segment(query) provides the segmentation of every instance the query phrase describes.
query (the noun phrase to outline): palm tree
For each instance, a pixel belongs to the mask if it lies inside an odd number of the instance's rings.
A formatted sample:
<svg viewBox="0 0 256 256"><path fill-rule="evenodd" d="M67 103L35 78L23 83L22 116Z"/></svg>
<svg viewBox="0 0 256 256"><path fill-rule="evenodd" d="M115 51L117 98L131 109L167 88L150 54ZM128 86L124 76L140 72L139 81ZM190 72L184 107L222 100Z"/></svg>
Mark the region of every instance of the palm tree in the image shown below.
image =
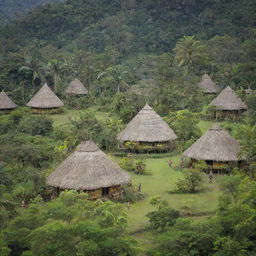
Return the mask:
<svg viewBox="0 0 256 256"><path fill-rule="evenodd" d="M54 91L57 92L57 86L61 79L62 74L63 74L67 67L67 65L65 61L64 62L56 59L53 59L48 62L46 67L45 68L46 72L47 72L52 75L54 82Z"/></svg>
<svg viewBox="0 0 256 256"><path fill-rule="evenodd" d="M193 66L197 61L205 57L205 55L203 52L203 47L200 41L196 40L194 36L183 36L182 38L178 40L174 49L175 54L175 58L178 63L179 68L180 67L184 66L187 68L187 72L190 73Z"/></svg>
<svg viewBox="0 0 256 256"><path fill-rule="evenodd" d="M248 120L245 124L241 125L241 126L238 133L239 134L240 150L239 156L246 159L250 162L256 162L256 142L255 144L256 138L256 125L251 125Z"/></svg>
<svg viewBox="0 0 256 256"><path fill-rule="evenodd" d="M41 76L41 71L42 67L40 63L35 60L35 59L30 56L26 56L25 59L25 65L19 68L19 72L31 72L32 76L31 82L32 84L32 88L33 92L32 92L33 94L35 90L35 86L36 80L40 80Z"/></svg>
<svg viewBox="0 0 256 256"><path fill-rule="evenodd" d="M103 72L98 75L97 79L101 79L102 77L106 76L110 77L112 81L114 86L115 86L117 93L120 93L120 88L128 87L128 85L125 81L125 77L127 76L128 72L129 71L124 70L123 66L119 65L118 65L107 68L107 69Z"/></svg>

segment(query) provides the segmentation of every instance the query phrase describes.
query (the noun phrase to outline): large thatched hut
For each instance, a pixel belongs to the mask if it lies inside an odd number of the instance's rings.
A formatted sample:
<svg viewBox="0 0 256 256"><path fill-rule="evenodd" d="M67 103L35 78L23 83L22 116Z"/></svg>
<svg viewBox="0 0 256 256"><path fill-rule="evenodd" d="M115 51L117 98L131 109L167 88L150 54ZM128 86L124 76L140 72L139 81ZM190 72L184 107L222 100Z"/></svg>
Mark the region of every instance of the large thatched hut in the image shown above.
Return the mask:
<svg viewBox="0 0 256 256"><path fill-rule="evenodd" d="M215 94L219 92L220 90L219 86L215 83L212 80L208 74L204 74L202 77L201 81L197 84L199 88L204 92L202 93L209 94Z"/></svg>
<svg viewBox="0 0 256 256"><path fill-rule="evenodd" d="M4 91L3 89L2 92L0 94L0 111L3 112L7 112L11 110L16 108L17 106L7 95Z"/></svg>
<svg viewBox="0 0 256 256"><path fill-rule="evenodd" d="M112 197L117 197L121 195L122 189L122 185L130 183L130 178L128 174L102 152L93 141L87 141L81 143L71 155L59 165L53 173L47 177L46 183L58 189L58 190L71 189L79 191L84 191L88 192L91 198L98 198L105 195Z"/></svg>
<svg viewBox="0 0 256 256"><path fill-rule="evenodd" d="M66 89L65 92L66 94L77 95L84 95L88 94L88 91L79 79L78 80L77 78L70 82L70 83Z"/></svg>
<svg viewBox="0 0 256 256"><path fill-rule="evenodd" d="M217 125L214 125L202 136L191 146L183 153L183 157L191 158L193 164L199 160L203 160L214 169L220 169L224 165L229 164L233 165L238 163L239 159L238 158L239 149L240 147L238 142L233 138L225 131Z"/></svg>
<svg viewBox="0 0 256 256"><path fill-rule="evenodd" d="M161 117L147 104L146 104L144 108L129 122L127 126L122 132L118 134L117 138L121 144L126 146L128 148L132 149L136 151L163 151L167 149L171 149L173 146L172 140L173 142L177 137L175 133Z"/></svg>
<svg viewBox="0 0 256 256"><path fill-rule="evenodd" d="M215 106L217 111L221 118L224 117L233 117L237 116L243 112L246 111L247 107L245 103L237 96L235 92L232 88L228 86L223 90L221 92L210 104L211 106Z"/></svg>
<svg viewBox="0 0 256 256"><path fill-rule="evenodd" d="M46 83L45 83L41 89L37 92L27 104L27 106L31 107L36 113L40 113L47 112L53 113L58 112L57 109L63 106L64 106L63 102L58 98L54 92L50 89Z"/></svg>

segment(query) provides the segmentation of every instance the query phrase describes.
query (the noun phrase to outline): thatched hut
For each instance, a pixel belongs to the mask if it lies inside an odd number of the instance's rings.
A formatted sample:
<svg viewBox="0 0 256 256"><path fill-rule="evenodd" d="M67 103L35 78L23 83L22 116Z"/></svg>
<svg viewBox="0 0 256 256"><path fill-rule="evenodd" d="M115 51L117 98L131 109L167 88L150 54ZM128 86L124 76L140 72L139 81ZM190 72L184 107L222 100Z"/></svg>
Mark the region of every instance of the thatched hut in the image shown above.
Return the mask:
<svg viewBox="0 0 256 256"><path fill-rule="evenodd" d="M79 79L74 79L74 80L70 82L70 83L66 89L65 92L66 94L77 95L84 95L88 94L88 90L85 87L81 82Z"/></svg>
<svg viewBox="0 0 256 256"><path fill-rule="evenodd" d="M122 185L130 183L130 176L115 163L102 152L93 141L87 141L81 143L71 155L59 165L53 173L47 177L46 182L47 184L56 188L59 190L70 189L88 192L92 199L98 198L105 195L116 198L120 196L122 191Z"/></svg>
<svg viewBox="0 0 256 256"><path fill-rule="evenodd" d="M118 134L117 138L122 145L127 145L126 147L130 147L136 151L149 151L163 151L166 149L171 149L173 145L172 141L174 141L177 137L175 133L161 117L147 104L146 104L144 108L129 122L127 126L122 132Z"/></svg>
<svg viewBox="0 0 256 256"><path fill-rule="evenodd" d="M253 93L253 91L249 86L246 90L245 88L245 93L248 95Z"/></svg>
<svg viewBox="0 0 256 256"><path fill-rule="evenodd" d="M2 92L0 94L0 111L3 112L7 112L11 110L16 108L17 106L7 95L4 91L3 89Z"/></svg>
<svg viewBox="0 0 256 256"><path fill-rule="evenodd" d="M219 92L220 90L219 86L215 83L212 80L208 74L204 74L202 77L201 81L197 84L199 88L204 92L202 93L209 94L215 94Z"/></svg>
<svg viewBox="0 0 256 256"><path fill-rule="evenodd" d="M240 147L238 142L233 138L225 131L217 125L213 125L210 129L182 154L183 156L191 159L193 164L194 163L200 160L204 160L211 168L215 169L219 169L226 164L231 165L237 164L239 160L238 155Z"/></svg>
<svg viewBox="0 0 256 256"><path fill-rule="evenodd" d="M63 106L64 106L63 102L58 98L54 92L50 89L46 83L45 83L41 89L37 92L27 104L27 106L31 107L36 113L40 113L47 112L54 113L58 112L57 109Z"/></svg>
<svg viewBox="0 0 256 256"><path fill-rule="evenodd" d="M222 90L220 94L210 103L211 106L215 106L218 113L221 118L226 117L231 117L233 118L237 116L243 112L246 111L247 107L245 103L237 96L235 92L231 87L227 86L224 90Z"/></svg>

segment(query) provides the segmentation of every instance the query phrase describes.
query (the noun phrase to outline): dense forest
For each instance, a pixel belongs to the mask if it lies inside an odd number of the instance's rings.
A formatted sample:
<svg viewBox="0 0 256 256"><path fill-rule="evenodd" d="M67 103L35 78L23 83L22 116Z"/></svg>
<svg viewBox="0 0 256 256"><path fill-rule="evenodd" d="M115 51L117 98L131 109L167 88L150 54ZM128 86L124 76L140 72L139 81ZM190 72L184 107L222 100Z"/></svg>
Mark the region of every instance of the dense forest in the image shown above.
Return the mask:
<svg viewBox="0 0 256 256"><path fill-rule="evenodd" d="M252 256L256 254L256 205L255 201L256 185L256 145L256 0L116 0L80 0L42 1L1 1L0 8L0 87L18 106L15 110L0 115L0 256L53 256L111 255L226 256ZM123 198L116 200L88 200L88 194L70 190L62 191L58 197L53 196L52 188L46 184L46 179L60 163L70 155L82 141L90 139L94 141L105 153L132 177L132 185L124 187ZM215 122L222 128L211 129L227 131L239 144L238 165L222 164L217 173L211 174L207 161L198 161L192 168L183 158L183 152L190 148ZM146 103L150 105L174 131L177 138L172 146L157 144L152 145L129 142L125 144L126 149L121 149L117 136L145 105L146 111L150 108ZM209 104L218 95L203 93L197 85L206 72L221 90L229 88L246 107L231 114L224 114ZM26 105L46 82L64 104L54 113L37 114ZM86 96L67 95L66 88L75 77L79 79L86 88Z"/></svg>
<svg viewBox="0 0 256 256"><path fill-rule="evenodd" d="M16 19L23 16L30 10L38 6L51 2L56 2L56 0L24 0L1 0L0 5L0 18L1 24L5 24L12 20Z"/></svg>

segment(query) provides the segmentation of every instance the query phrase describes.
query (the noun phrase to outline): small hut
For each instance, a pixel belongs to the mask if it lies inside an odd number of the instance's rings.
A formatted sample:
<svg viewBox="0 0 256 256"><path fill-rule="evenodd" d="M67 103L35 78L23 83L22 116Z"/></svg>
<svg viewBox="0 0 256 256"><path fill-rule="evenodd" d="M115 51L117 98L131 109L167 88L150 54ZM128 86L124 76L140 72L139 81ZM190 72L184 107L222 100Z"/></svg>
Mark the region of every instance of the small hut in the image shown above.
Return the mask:
<svg viewBox="0 0 256 256"><path fill-rule="evenodd" d="M229 117L234 118L236 117L243 112L246 111L247 107L245 103L237 96L235 92L231 87L227 86L224 90L222 90L220 94L210 103L211 106L215 106L217 111L221 118Z"/></svg>
<svg viewBox="0 0 256 256"><path fill-rule="evenodd" d="M122 132L118 134L117 138L122 145L129 149L136 151L154 151L152 152L160 151L164 151L172 149L173 145L172 141L174 141L177 137L175 133L161 117L147 104L146 104L144 108L129 122L127 126Z"/></svg>
<svg viewBox="0 0 256 256"><path fill-rule="evenodd" d="M245 88L245 93L248 95L253 93L253 91L249 86L246 90Z"/></svg>
<svg viewBox="0 0 256 256"><path fill-rule="evenodd" d="M130 176L115 163L102 152L93 141L87 141L81 143L71 155L59 165L55 171L47 177L46 182L49 185L54 187L58 190L72 189L75 190L88 192L90 198L95 199L105 195L114 198L118 198L122 192L122 185L130 183Z"/></svg>
<svg viewBox="0 0 256 256"><path fill-rule="evenodd" d="M88 94L88 90L85 87L81 82L79 79L74 79L74 80L70 82L69 86L65 89L66 94L78 95L84 95Z"/></svg>
<svg viewBox="0 0 256 256"><path fill-rule="evenodd" d="M212 169L220 169L224 166L228 164L229 165L233 165L237 164L239 160L238 157L239 149L240 147L238 142L233 138L225 131L217 125L213 125L210 129L185 151L182 155L192 160L192 164L200 160L204 160Z"/></svg>
<svg viewBox="0 0 256 256"><path fill-rule="evenodd" d="M45 83L41 89L37 92L27 104L27 106L31 107L34 111L34 112L39 113L49 112L50 113L57 113L58 108L64 106L63 102L58 98L54 92L50 89L46 83Z"/></svg>
<svg viewBox="0 0 256 256"><path fill-rule="evenodd" d="M0 111L3 112L9 112L11 110L16 108L17 106L7 95L4 91L3 89L2 92L0 94Z"/></svg>
<svg viewBox="0 0 256 256"><path fill-rule="evenodd" d="M202 89L203 93L208 94L215 94L219 92L220 90L219 86L215 83L212 80L208 74L204 74L202 77L201 81L197 84L200 89Z"/></svg>

